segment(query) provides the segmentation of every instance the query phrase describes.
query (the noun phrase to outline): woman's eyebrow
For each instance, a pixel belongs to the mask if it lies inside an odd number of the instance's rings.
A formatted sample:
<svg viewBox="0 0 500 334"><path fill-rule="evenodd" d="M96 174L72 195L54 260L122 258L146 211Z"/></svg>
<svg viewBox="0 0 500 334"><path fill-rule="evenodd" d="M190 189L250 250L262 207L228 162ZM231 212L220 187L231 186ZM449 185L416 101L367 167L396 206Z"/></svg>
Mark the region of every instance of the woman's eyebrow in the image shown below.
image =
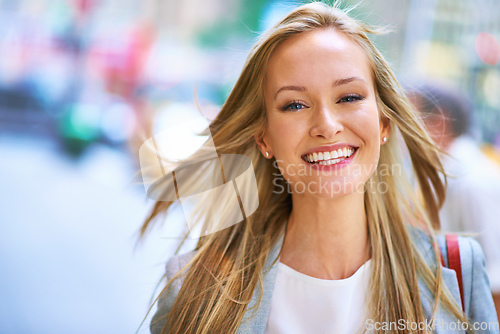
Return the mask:
<svg viewBox="0 0 500 334"><path fill-rule="evenodd" d="M283 87L282 87L275 93L274 98L275 100L278 93L285 90L302 91L306 91L306 88L302 86L285 86Z"/></svg>
<svg viewBox="0 0 500 334"><path fill-rule="evenodd" d="M334 80L333 86L336 87L334 86L344 85L350 83L354 81L360 81L367 85L368 85L366 81L363 79L359 77L351 77L347 78L339 79L335 81Z"/></svg>
<svg viewBox="0 0 500 334"><path fill-rule="evenodd" d="M354 81L360 81L364 83L366 85L368 85L366 81L363 79L359 77L350 77L348 78L344 78L334 81L333 86L337 86L344 85L350 83ZM286 90L299 91L307 91L306 87L302 86L285 86L283 87L282 87L275 93L274 98L275 99L279 93Z"/></svg>

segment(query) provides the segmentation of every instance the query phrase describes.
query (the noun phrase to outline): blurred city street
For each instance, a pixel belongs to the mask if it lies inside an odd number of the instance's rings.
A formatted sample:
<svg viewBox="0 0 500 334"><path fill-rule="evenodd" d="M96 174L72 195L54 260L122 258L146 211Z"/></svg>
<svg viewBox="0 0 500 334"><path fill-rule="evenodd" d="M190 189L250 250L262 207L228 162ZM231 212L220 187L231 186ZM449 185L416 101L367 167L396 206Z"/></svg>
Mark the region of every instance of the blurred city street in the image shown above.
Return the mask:
<svg viewBox="0 0 500 334"><path fill-rule="evenodd" d="M51 140L2 136L0 138L0 266L2 274L0 280L0 333L134 333L145 315L154 289L163 273L168 248L163 240L150 238L147 243L134 249L138 228L146 213L146 202L143 188L133 183L134 167L125 154L103 147L97 147L88 152L78 161L65 158ZM148 322L140 332L149 332Z"/></svg>

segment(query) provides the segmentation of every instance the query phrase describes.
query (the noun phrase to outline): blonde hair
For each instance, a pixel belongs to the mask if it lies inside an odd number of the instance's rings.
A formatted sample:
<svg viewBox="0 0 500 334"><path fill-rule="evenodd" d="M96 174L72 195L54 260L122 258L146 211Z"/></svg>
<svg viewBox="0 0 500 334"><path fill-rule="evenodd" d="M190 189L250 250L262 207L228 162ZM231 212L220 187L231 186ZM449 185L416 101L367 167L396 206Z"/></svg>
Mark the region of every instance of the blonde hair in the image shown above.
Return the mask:
<svg viewBox="0 0 500 334"><path fill-rule="evenodd" d="M332 28L345 34L360 45L366 52L374 73L378 108L382 117L390 120L391 136L387 143L381 147L380 160L376 171L371 177L365 188L365 203L373 267L371 289L368 296L368 316L376 322L396 322L400 319L416 322L425 321L417 280L420 276L444 307L460 320L467 321L442 281L437 246L434 247L436 263L429 265L419 253L408 233L406 223L418 226L427 233L432 244L437 245L434 231L439 229L438 211L444 199L445 186L439 174L444 174L435 146L425 130L421 120L410 104L387 63L365 34L379 31L349 17L345 12L321 3L311 3L297 8L261 37L250 53L237 83L210 128L218 154L242 154L251 158L255 171L260 205L256 212L242 222L220 231L200 238L195 256L182 270L187 270L184 282L167 318L163 332L174 333L235 333L239 327L256 287L262 285L262 271L270 251L280 238L291 210L291 195L286 192L273 192L273 161L264 158L257 147L254 136L261 137L266 129L266 109L263 96L263 86L268 60L279 45L292 36L315 29ZM379 169L403 164L399 151L398 135L404 140L416 175L417 187L412 187L408 179L401 175L383 172ZM143 234L147 231L151 222L170 207L172 203L158 201L142 228ZM387 185L387 191L381 192L376 188L381 182ZM409 333L408 329L396 329L393 333ZM434 316L438 309L435 303ZM179 273L167 283L177 278Z"/></svg>

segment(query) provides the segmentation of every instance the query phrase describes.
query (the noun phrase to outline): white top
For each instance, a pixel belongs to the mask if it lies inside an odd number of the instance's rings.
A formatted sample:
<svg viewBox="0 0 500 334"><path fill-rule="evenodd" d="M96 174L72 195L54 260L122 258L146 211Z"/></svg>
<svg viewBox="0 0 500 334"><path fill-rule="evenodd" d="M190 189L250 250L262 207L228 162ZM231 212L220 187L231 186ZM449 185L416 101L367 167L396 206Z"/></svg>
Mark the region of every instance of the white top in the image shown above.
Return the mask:
<svg viewBox="0 0 500 334"><path fill-rule="evenodd" d="M278 264L278 272L272 297L269 317L265 334L287 333L285 334L311 333L320 334L325 333L348 334L361 333L365 326L365 298L369 285L371 269L371 259L364 263L351 277L339 280L328 280L315 278L301 273L280 262Z"/></svg>

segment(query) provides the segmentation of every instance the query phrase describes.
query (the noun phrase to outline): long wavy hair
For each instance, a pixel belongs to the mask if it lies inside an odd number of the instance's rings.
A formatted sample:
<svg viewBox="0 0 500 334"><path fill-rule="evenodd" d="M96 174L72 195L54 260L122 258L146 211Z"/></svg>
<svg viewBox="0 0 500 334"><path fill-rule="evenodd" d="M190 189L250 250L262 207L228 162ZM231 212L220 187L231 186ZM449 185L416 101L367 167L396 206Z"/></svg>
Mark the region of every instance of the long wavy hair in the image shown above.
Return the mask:
<svg viewBox="0 0 500 334"><path fill-rule="evenodd" d="M390 121L391 134L387 143L381 147L379 165L365 186L365 204L373 268L368 296L368 317L376 322L396 322L400 319L416 322L425 321L416 277L421 278L434 294L436 299L459 320L468 321L442 281L435 231L439 230L439 209L443 202L445 194L444 172L439 157L439 152L426 131L418 113L414 110L386 61L366 35L381 32L348 16L346 12L322 3L310 3L297 8L262 36L250 52L241 74L220 112L209 126L218 154L243 154L250 158L254 167L260 205L256 211L242 222L212 234L201 237L196 247L197 252L190 262L181 270L185 276L181 289L165 321L163 333L235 333L241 324L248 305L257 286L262 286L262 272L271 249L281 237L292 208L291 194L273 191L274 159L268 160L258 150L255 138L263 135L267 126L263 87L267 64L277 47L290 37L312 30L330 28L343 33L361 46L369 58L374 75L378 109L381 115ZM408 223L426 232L435 250L435 263L427 263L419 252L408 232ZM389 173L381 170L403 165L401 147L409 154L415 177L412 181L402 173ZM148 231L151 223L158 220L162 213L166 213L172 202L158 201L141 229L143 235ZM392 333L409 333L409 329L397 329ZM377 186L382 183L388 186L382 193ZM180 273L168 281L167 285L178 277ZM436 302L433 316L438 311ZM412 333L425 333L424 329Z"/></svg>

